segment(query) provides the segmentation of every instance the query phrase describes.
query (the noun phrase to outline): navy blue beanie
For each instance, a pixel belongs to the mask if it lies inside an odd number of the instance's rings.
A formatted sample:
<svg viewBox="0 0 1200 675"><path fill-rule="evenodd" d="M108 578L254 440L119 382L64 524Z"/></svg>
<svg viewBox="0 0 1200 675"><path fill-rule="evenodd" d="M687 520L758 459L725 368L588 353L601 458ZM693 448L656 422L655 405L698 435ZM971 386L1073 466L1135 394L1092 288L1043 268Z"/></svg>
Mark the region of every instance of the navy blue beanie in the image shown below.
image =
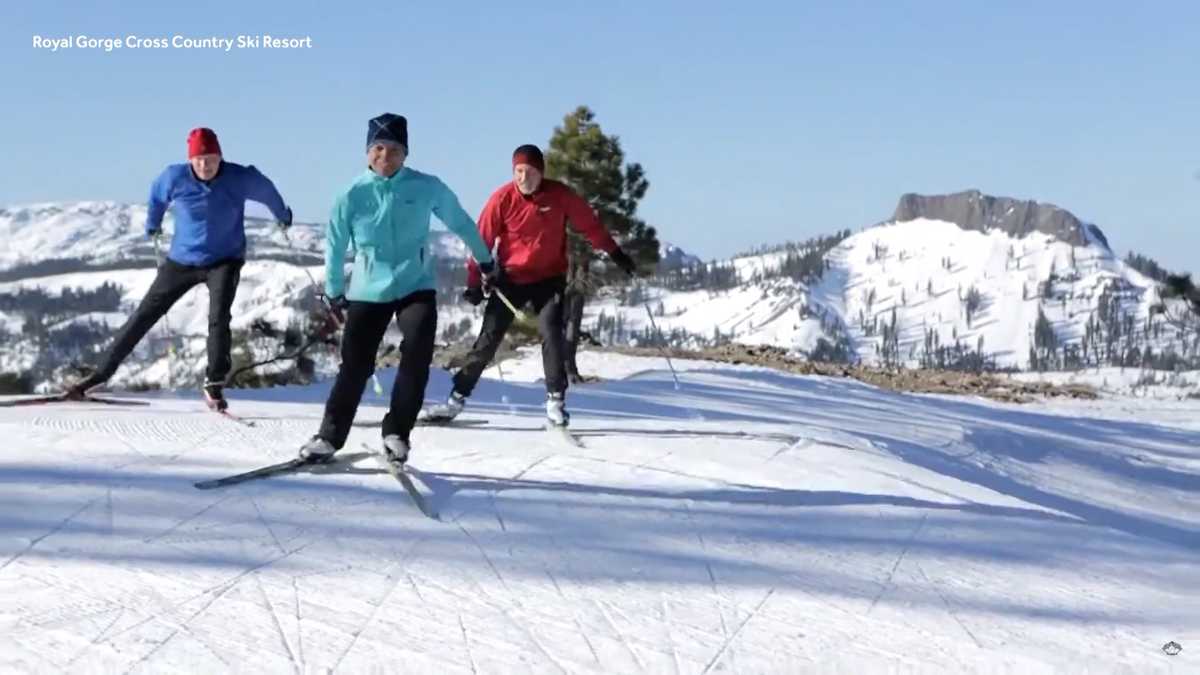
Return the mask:
<svg viewBox="0 0 1200 675"><path fill-rule="evenodd" d="M409 147L408 142L407 121L405 117L390 113L384 113L370 120L368 124L368 130L366 144L367 148L379 141L397 143L404 146L407 153Z"/></svg>

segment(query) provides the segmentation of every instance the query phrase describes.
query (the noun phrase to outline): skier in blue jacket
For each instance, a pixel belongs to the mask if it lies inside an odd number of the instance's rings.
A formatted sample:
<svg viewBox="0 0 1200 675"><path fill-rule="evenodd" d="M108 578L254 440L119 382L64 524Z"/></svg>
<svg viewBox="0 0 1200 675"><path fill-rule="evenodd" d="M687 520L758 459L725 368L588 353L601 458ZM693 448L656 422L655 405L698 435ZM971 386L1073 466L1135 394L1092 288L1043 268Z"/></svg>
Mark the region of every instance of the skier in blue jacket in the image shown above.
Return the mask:
<svg viewBox="0 0 1200 675"><path fill-rule="evenodd" d="M409 149L406 118L388 113L369 120L366 144L368 168L336 199L327 228L325 292L334 307L346 314L339 371L326 404L323 420L317 434L300 448L300 456L311 461L326 461L346 443L366 382L374 371L377 349L394 316L402 335L399 365L391 394L389 411L382 424L384 454L392 463L403 464L408 458L410 434L422 405L434 349L437 320L435 285L428 241L431 215L435 215L466 244L487 280L494 280L494 264L472 218L464 210L455 194L438 178L403 166ZM348 247L355 251L352 275L347 289L343 267Z"/></svg>
<svg viewBox="0 0 1200 675"><path fill-rule="evenodd" d="M216 134L209 128L196 128L188 136L188 162L168 166L154 182L150 191L145 232L157 241L161 234L163 216L169 206L174 213L175 227L169 253L159 267L153 283L136 310L119 331L100 368L68 389L68 398L82 398L87 390L107 381L156 322L191 288L205 282L209 291L209 322L206 378L202 390L207 404L216 411L228 407L223 394L224 380L231 367L231 310L245 257L246 243L244 220L245 201L250 200L265 204L284 228L291 226L292 214L271 181L253 167L224 161Z"/></svg>

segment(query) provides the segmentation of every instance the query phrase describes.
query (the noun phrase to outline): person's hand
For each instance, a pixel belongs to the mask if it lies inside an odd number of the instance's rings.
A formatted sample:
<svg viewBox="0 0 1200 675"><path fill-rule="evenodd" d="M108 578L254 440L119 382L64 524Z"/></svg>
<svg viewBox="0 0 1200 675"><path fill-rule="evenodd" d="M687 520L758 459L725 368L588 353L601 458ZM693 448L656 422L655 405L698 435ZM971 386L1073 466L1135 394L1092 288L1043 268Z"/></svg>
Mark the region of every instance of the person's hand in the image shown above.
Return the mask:
<svg viewBox="0 0 1200 675"><path fill-rule="evenodd" d="M1189 275L1175 274L1170 274L1163 283L1164 291L1163 295L1168 298L1185 297L1195 288Z"/></svg>
<svg viewBox="0 0 1200 675"><path fill-rule="evenodd" d="M485 263L479 265L480 270L482 277L481 290L484 295L490 295L492 290L503 285L505 279L502 267L494 263Z"/></svg>
<svg viewBox="0 0 1200 675"><path fill-rule="evenodd" d="M163 256L162 252L163 242L163 235L161 229L157 229L147 233L153 243L156 265L161 266L163 263Z"/></svg>
<svg viewBox="0 0 1200 675"><path fill-rule="evenodd" d="M292 225L293 221L293 213L290 207L285 207L285 218L279 221L278 225L280 229L286 232Z"/></svg>
<svg viewBox="0 0 1200 675"><path fill-rule="evenodd" d="M465 289L461 297L467 302L474 306L478 306L484 299L484 292L482 288L478 286L473 286Z"/></svg>
<svg viewBox="0 0 1200 675"><path fill-rule="evenodd" d="M609 254L610 259L627 275L631 277L635 276L637 269L635 262L619 247Z"/></svg>
<svg viewBox="0 0 1200 675"><path fill-rule="evenodd" d="M339 324L344 324L346 313L350 306L350 302L346 299L344 295L340 295L333 298L329 299L329 307L332 315Z"/></svg>

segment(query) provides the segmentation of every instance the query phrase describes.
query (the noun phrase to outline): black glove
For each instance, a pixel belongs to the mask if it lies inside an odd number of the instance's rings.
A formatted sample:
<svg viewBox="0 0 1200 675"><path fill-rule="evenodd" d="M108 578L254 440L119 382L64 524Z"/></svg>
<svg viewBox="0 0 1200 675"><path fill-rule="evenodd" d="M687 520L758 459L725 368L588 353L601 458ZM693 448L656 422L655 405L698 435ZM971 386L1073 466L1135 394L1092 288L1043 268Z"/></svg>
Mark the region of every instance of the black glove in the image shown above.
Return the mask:
<svg viewBox="0 0 1200 675"><path fill-rule="evenodd" d="M1159 292L1163 298L1180 298L1186 301L1193 312L1200 314L1200 288L1195 287L1190 274L1170 274L1166 279Z"/></svg>
<svg viewBox="0 0 1200 675"><path fill-rule="evenodd" d="M350 302L346 299L344 295L340 295L328 300L331 313L338 323L345 323L345 315L350 306Z"/></svg>
<svg viewBox="0 0 1200 675"><path fill-rule="evenodd" d="M281 229L286 231L289 227L290 228L293 222L293 215L292 211L289 207L285 207L285 218L277 223Z"/></svg>
<svg viewBox="0 0 1200 675"><path fill-rule="evenodd" d="M490 294L491 290L499 287L503 285L505 278L503 268L494 263L479 264L479 266L482 276L481 290L484 295Z"/></svg>
<svg viewBox="0 0 1200 675"><path fill-rule="evenodd" d="M1184 297L1188 297L1193 290L1194 286L1189 275L1181 275L1171 274L1166 278L1162 295L1169 298Z"/></svg>
<svg viewBox="0 0 1200 675"><path fill-rule="evenodd" d="M635 276L637 269L635 262L619 247L609 254L610 259L623 271L629 276Z"/></svg>
<svg viewBox="0 0 1200 675"><path fill-rule="evenodd" d="M467 302L474 306L480 305L484 298L484 292L482 288L477 286L473 286L465 289L461 297Z"/></svg>

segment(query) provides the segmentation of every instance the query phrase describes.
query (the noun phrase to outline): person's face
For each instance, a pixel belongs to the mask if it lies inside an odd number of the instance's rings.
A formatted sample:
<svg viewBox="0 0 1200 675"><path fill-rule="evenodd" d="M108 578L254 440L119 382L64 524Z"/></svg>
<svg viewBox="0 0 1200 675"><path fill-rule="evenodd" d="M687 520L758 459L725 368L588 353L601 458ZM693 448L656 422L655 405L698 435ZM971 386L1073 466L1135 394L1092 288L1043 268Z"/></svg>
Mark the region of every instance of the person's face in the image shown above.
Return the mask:
<svg viewBox="0 0 1200 675"><path fill-rule="evenodd" d="M513 170L513 174L514 180L520 192L527 195L534 193L538 188L542 180L542 174L537 168L531 165L522 163L515 166Z"/></svg>
<svg viewBox="0 0 1200 675"><path fill-rule="evenodd" d="M206 154L193 157L189 160L193 171L198 178L203 181L211 180L217 174L221 161L221 154Z"/></svg>
<svg viewBox="0 0 1200 675"><path fill-rule="evenodd" d="M387 142L376 142L369 147L367 153L369 166L376 174L389 178L395 174L402 166L406 156L405 148L401 145Z"/></svg>

